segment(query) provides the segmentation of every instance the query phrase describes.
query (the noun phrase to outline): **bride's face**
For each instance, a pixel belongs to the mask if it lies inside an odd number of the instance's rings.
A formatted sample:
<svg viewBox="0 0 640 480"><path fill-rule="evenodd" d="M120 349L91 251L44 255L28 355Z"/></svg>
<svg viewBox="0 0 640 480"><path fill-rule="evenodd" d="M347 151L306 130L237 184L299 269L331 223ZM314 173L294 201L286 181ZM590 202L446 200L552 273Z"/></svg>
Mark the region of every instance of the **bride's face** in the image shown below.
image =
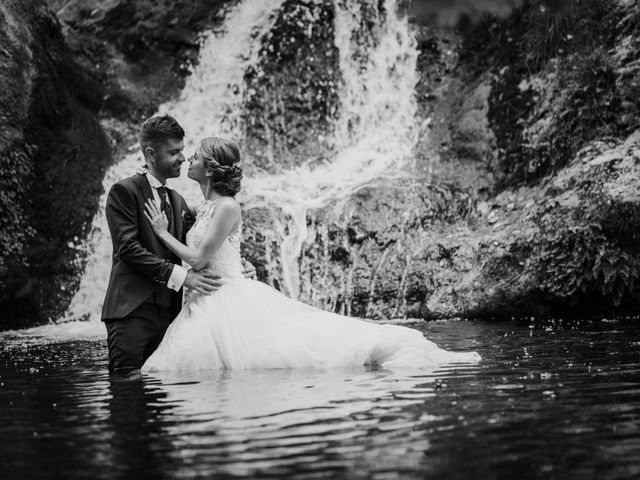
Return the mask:
<svg viewBox="0 0 640 480"><path fill-rule="evenodd" d="M198 147L194 154L188 159L189 165L187 176L192 179L199 182L205 179L206 177L207 168L202 150L202 147Z"/></svg>

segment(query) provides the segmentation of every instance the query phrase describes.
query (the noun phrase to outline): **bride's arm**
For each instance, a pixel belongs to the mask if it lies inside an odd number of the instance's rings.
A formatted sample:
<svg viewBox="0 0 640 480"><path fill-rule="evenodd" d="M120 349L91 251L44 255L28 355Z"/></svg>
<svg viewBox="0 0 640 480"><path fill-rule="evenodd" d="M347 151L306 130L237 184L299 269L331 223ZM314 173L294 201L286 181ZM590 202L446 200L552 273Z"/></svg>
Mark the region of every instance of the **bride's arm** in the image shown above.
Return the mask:
<svg viewBox="0 0 640 480"><path fill-rule="evenodd" d="M197 215L197 207L195 206L190 205L188 202L185 202L188 210L191 216L195 219Z"/></svg>
<svg viewBox="0 0 640 480"><path fill-rule="evenodd" d="M199 270L205 266L240 219L241 212L240 205L232 198L225 198L218 201L212 220L202 241L198 248L192 248L182 243L168 232L168 221L157 203L149 201L146 206L148 211L144 213L150 222L156 234L170 250L196 270Z"/></svg>

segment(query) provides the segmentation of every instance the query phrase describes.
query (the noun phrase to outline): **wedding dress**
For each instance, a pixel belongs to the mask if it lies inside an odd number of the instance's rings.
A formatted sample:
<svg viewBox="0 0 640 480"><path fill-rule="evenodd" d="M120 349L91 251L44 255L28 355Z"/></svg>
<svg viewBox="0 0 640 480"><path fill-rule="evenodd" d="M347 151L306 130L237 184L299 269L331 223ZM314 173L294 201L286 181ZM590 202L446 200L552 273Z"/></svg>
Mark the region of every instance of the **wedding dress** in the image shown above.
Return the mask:
<svg viewBox="0 0 640 480"><path fill-rule="evenodd" d="M182 311L169 327L159 347L147 360L142 370L147 372L173 370L288 368L312 367L317 368L358 365L427 367L450 362L476 362L481 358L476 352L452 352L441 349L416 330L402 326L381 324L324 311L289 298L264 283L243 278L240 251L241 225L226 238L206 267L223 279L224 285L211 295L188 293ZM199 210L196 222L187 235L187 245L197 247L203 239L215 210L215 202L205 201Z"/></svg>

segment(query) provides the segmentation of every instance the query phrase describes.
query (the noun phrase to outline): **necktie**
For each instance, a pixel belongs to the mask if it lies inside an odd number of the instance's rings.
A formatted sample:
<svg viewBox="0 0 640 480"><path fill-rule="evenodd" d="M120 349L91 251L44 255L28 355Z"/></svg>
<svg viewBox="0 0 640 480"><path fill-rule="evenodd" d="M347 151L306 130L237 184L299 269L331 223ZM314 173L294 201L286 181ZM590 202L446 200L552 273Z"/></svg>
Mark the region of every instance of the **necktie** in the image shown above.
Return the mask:
<svg viewBox="0 0 640 480"><path fill-rule="evenodd" d="M173 216L171 207L167 201L167 196L166 187L158 187L157 189L161 202L160 201L161 210L164 212L168 219L170 231L173 227Z"/></svg>

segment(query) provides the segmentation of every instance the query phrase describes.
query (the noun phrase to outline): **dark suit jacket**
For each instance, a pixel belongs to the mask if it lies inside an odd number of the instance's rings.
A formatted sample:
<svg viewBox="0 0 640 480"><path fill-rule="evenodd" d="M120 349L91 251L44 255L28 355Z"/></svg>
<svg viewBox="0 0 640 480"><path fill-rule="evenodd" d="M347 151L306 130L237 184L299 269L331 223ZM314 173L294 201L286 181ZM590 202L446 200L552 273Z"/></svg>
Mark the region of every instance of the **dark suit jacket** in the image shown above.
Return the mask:
<svg viewBox="0 0 640 480"><path fill-rule="evenodd" d="M156 236L144 214L146 201L153 198L152 188L144 175L135 175L115 183L109 191L106 207L106 215L113 245L112 269L102 312L102 320L121 319L125 317L145 301L155 302L156 298L164 301L168 299L173 318L180 311L182 300L182 292L175 292L166 286L175 264L181 262ZM184 198L172 190L168 189L174 216L172 234L184 243L187 231L194 222Z"/></svg>

